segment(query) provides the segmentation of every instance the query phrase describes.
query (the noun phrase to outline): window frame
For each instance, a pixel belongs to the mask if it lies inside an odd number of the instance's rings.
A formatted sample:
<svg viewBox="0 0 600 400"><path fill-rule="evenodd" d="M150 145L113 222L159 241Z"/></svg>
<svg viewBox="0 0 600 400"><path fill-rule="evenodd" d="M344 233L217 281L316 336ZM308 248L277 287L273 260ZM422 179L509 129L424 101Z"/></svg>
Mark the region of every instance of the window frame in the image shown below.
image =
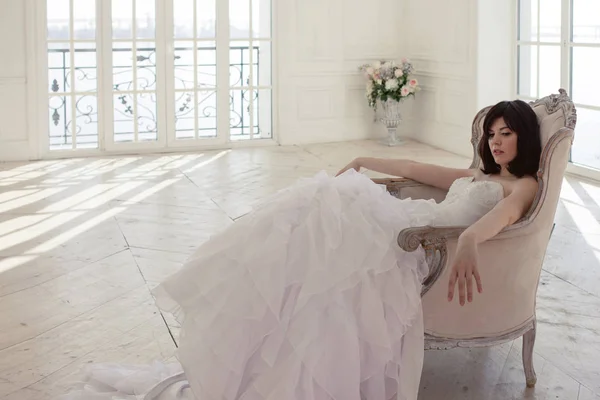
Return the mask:
<svg viewBox="0 0 600 400"><path fill-rule="evenodd" d="M539 91L540 68L539 55L541 46L560 46L560 87L565 89L571 96L573 85L572 73L573 57L573 49L583 47L600 48L600 43L583 43L573 42L572 38L573 26L573 12L574 0L561 0L561 15L560 42L550 42L540 41L540 6L543 0L529 0L537 2L537 40L532 41L520 39L521 22L521 0L515 0L514 38L515 42L513 71L515 79L513 86L513 97L527 101L534 101L542 95ZM538 56L536 61L537 97L520 94L519 86L521 78L520 73L520 45L527 45L536 46ZM600 181L600 169L578 163L577 160L573 160L571 151L567 168L569 173ZM576 109L587 109L600 111L600 106L574 102ZM598 140L600 145L600 135ZM574 139L577 140L577 134ZM558 88L553 91L557 92Z"/></svg>

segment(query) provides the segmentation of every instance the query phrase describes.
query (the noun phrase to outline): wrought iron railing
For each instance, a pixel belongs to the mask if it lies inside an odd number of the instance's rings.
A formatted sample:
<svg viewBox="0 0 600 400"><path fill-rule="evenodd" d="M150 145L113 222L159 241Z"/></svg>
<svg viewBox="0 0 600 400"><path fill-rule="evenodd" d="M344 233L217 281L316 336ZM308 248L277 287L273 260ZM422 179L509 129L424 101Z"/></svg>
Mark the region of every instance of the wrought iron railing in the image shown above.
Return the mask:
<svg viewBox="0 0 600 400"><path fill-rule="evenodd" d="M50 99L49 110L51 122L54 126L50 133L51 146L71 145L73 128L78 141L97 145L98 133L82 132L81 127L71 121L69 101L75 101L76 118L86 124L98 124L98 106L96 102L86 103L86 97L96 97L98 92L98 80L96 62L96 48L75 48L75 68L70 69L70 50L62 48L48 48L48 58ZM156 90L157 85L155 48L145 47L136 49L137 79L133 79L133 62L126 65L115 61L123 58L122 53L132 53L132 48L113 48L113 56L112 93L100 93L114 98L113 122L131 127L134 118L133 95L144 96L145 101L138 102L138 135L157 133ZM193 119L195 114L193 105L194 87L203 96L198 96L197 110L199 136L203 136L202 131L216 132L216 123L211 126L201 119L215 120L216 110L216 47L199 47L196 68L199 77L194 81L194 64L180 60L193 59L194 47L176 47L174 65L175 75L175 119ZM256 100L259 96L256 89L241 89L249 85L250 63L250 46L230 47L230 83L229 116L232 135L248 135L250 131L250 95ZM115 141L125 141L134 135L133 131L114 129ZM260 63L258 47L254 46L252 59L256 77ZM255 119L252 131L259 132L259 126ZM85 60L86 53L90 55L90 61ZM70 87L73 79L76 88ZM71 99L72 92L79 93ZM74 80L70 73L75 73Z"/></svg>

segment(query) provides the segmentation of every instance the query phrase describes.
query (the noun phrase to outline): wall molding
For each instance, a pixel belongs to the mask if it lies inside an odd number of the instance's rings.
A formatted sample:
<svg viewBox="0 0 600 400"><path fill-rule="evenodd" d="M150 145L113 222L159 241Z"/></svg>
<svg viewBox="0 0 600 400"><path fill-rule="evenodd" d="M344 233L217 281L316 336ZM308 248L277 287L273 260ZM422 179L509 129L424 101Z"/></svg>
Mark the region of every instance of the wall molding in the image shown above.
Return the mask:
<svg viewBox="0 0 600 400"><path fill-rule="evenodd" d="M13 141L2 141L0 147L0 163L7 161L23 161L30 160L29 147L29 142L26 140L17 140Z"/></svg>
<svg viewBox="0 0 600 400"><path fill-rule="evenodd" d="M366 92L366 84L359 84L349 83L345 85L344 94L344 105L343 109L345 118L366 118L369 122L373 116L372 111L368 106L365 94Z"/></svg>
<svg viewBox="0 0 600 400"><path fill-rule="evenodd" d="M363 78L363 76L358 69L359 65L357 63L355 72L346 69L323 71L310 71L298 72L287 75L287 78L306 78L339 77L350 77ZM412 58L410 60L416 68L416 72L412 75L419 77L419 76L437 78L454 80L468 82L472 82L473 78L472 76L459 75L435 72L436 71L423 70L419 68L418 61ZM370 63L374 61L371 59L365 59L363 63ZM382 59L392 59L383 57Z"/></svg>
<svg viewBox="0 0 600 400"><path fill-rule="evenodd" d="M25 0L26 12L26 32L27 82L27 129L29 145L28 159L41 159L44 152L44 145L48 142L47 129L41 128L48 125L47 115L41 115L40 110L48 110L47 83L47 51L45 43L46 37L46 1Z"/></svg>
<svg viewBox="0 0 600 400"><path fill-rule="evenodd" d="M433 71L424 70L418 69L418 63L416 63L413 58L412 61L414 66L415 64L416 72L413 74L418 77L420 76L430 78L438 78L446 80L451 80L462 81L471 83L474 78L460 75L458 75L441 73Z"/></svg>
<svg viewBox="0 0 600 400"><path fill-rule="evenodd" d="M412 114L414 116L414 120L423 122L424 121L428 121L438 123L440 122L440 105L439 90L437 86L432 85L429 83L424 84L420 82L420 91L416 95L417 99L412 106L413 107ZM420 99L427 93L431 96L431 102L423 104L419 103L424 100ZM424 118L416 113L423 112L427 113L428 110L433 114L430 119ZM413 108L417 106L418 112Z"/></svg>
<svg viewBox="0 0 600 400"><path fill-rule="evenodd" d="M422 121L416 126L410 126L415 130L411 137L412 139L433 147L438 148L456 155L464 157L470 160L473 156L473 149L470 140L470 131L460 127L434 121ZM469 165L467 163L465 168Z"/></svg>
<svg viewBox="0 0 600 400"><path fill-rule="evenodd" d="M329 120L335 117L335 107L336 101L335 97L336 91L335 85L309 86L298 85L296 88L296 97L297 117L300 122L320 120Z"/></svg>
<svg viewBox="0 0 600 400"><path fill-rule="evenodd" d="M23 85L27 84L27 78L25 77L0 77L0 85Z"/></svg>
<svg viewBox="0 0 600 400"><path fill-rule="evenodd" d="M4 81L8 83L1 85L0 96L0 119L2 123L0 127L0 146L4 146L8 142L22 141L28 139L27 124L28 117L27 108L27 85L23 83L19 83Z"/></svg>

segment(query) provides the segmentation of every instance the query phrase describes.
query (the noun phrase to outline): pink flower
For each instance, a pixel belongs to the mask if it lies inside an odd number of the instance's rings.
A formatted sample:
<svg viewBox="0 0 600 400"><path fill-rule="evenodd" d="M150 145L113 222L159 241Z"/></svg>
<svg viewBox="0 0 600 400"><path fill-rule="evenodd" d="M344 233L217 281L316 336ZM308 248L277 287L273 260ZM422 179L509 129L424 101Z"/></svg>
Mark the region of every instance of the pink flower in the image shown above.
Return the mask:
<svg viewBox="0 0 600 400"><path fill-rule="evenodd" d="M410 85L408 86L414 87L412 88L416 87L418 83L416 79L412 79L410 80L409 80L408 84Z"/></svg>
<svg viewBox="0 0 600 400"><path fill-rule="evenodd" d="M408 87L404 86L401 90L401 96L405 97L409 95L410 91Z"/></svg>

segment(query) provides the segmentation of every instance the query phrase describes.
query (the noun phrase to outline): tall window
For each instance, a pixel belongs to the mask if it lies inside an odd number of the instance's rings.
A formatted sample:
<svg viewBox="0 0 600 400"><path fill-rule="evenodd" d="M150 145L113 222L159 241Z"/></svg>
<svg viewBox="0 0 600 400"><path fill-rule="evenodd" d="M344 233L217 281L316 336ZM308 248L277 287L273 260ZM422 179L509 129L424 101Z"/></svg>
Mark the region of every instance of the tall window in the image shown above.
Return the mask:
<svg viewBox="0 0 600 400"><path fill-rule="evenodd" d="M230 89L230 98L244 112L240 113L232 111L230 117L232 121L231 139L244 139L270 136L271 126L270 111L272 107L271 83L271 28L270 7L268 2L263 0L229 0L230 6Z"/></svg>
<svg viewBox="0 0 600 400"><path fill-rule="evenodd" d="M47 0L48 142L48 150L98 149L103 150L195 146L223 144L231 141L272 138L271 0Z"/></svg>
<svg viewBox="0 0 600 400"><path fill-rule="evenodd" d="M48 28L48 60L49 124L49 145L51 149L94 148L98 147L98 81L95 0L82 0L75 2L68 0L49 0L47 6Z"/></svg>
<svg viewBox="0 0 600 400"><path fill-rule="evenodd" d="M600 76L597 72L600 61L600 0L519 0L518 22L518 80L517 93L520 98L530 100L554 93L561 87L567 90L576 105L578 116L576 135L572 149L571 162L600 170Z"/></svg>

